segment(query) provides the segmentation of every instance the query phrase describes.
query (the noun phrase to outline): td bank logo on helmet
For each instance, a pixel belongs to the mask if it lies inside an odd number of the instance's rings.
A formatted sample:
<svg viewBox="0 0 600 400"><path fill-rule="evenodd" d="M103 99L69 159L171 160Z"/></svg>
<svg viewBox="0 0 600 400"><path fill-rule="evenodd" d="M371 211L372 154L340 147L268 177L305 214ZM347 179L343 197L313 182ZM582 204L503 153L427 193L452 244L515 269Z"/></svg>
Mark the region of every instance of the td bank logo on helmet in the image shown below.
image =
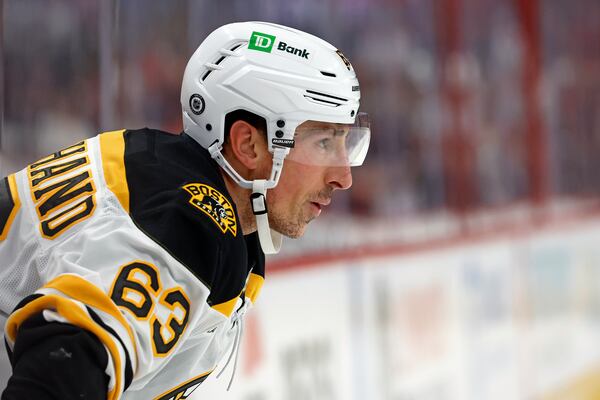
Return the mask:
<svg viewBox="0 0 600 400"><path fill-rule="evenodd" d="M276 39L275 36L259 32L254 31L251 36L248 46L249 49L254 50L270 53L272 52ZM292 54L305 59L309 59L310 53L306 49L302 49L293 47L282 41L277 44L276 50Z"/></svg>
<svg viewBox="0 0 600 400"><path fill-rule="evenodd" d="M254 31L251 36L248 46L249 49L271 53L276 37L274 36L259 32Z"/></svg>

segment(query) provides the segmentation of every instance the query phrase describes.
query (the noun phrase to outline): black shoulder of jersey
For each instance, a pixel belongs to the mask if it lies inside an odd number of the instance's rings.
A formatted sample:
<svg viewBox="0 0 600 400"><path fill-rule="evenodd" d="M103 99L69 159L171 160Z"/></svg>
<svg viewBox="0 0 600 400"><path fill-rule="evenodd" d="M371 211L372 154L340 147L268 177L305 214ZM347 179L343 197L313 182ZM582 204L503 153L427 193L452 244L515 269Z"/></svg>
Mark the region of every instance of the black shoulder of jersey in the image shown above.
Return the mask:
<svg viewBox="0 0 600 400"><path fill-rule="evenodd" d="M146 128L139 130L129 130L125 132L125 168L130 197L130 215L135 224L153 240L194 273L211 291L208 301L211 305L219 304L238 296L243 288L248 272L257 256L253 254L250 261L248 255L248 247L241 231L235 205L227 190L218 166L205 149L186 134L176 135ZM255 253L255 248L251 247L250 252Z"/></svg>
<svg viewBox="0 0 600 400"><path fill-rule="evenodd" d="M246 244L248 251L248 263L253 273L265 278L265 255L260 244L258 232L251 233L253 234L245 236Z"/></svg>

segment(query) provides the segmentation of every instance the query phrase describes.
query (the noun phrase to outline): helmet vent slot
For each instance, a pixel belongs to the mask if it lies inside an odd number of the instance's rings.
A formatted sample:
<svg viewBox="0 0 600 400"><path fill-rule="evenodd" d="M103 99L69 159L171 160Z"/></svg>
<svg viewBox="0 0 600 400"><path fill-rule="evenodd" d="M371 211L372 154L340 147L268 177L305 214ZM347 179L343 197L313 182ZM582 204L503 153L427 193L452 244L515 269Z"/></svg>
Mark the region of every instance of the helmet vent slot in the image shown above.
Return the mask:
<svg viewBox="0 0 600 400"><path fill-rule="evenodd" d="M221 49L220 52L221 56L212 64L208 63L206 64L207 70L202 77L200 81L205 81L207 78L214 70L219 69L218 65L222 63L228 56L234 55L233 52L237 49L241 47L245 42L234 44L229 50L225 49Z"/></svg>
<svg viewBox="0 0 600 400"><path fill-rule="evenodd" d="M309 96L305 95L304 97L308 99L310 101L318 104L336 107L340 106L341 104L330 101Z"/></svg>
<svg viewBox="0 0 600 400"><path fill-rule="evenodd" d="M324 71L320 71L322 75L329 77L331 77L335 78L336 76L336 74L330 72Z"/></svg>
<svg viewBox="0 0 600 400"><path fill-rule="evenodd" d="M349 101L347 99L331 95L320 92L315 91L306 89L306 92L312 95L315 95L325 97L329 99L334 99L340 101L345 102Z"/></svg>
<svg viewBox="0 0 600 400"><path fill-rule="evenodd" d="M207 77L211 74L213 70L208 70L202 77L202 81L205 81Z"/></svg>
<svg viewBox="0 0 600 400"><path fill-rule="evenodd" d="M337 107L347 102L348 100L344 98L339 97L311 90L306 90L304 97L314 102L321 104L333 106Z"/></svg>

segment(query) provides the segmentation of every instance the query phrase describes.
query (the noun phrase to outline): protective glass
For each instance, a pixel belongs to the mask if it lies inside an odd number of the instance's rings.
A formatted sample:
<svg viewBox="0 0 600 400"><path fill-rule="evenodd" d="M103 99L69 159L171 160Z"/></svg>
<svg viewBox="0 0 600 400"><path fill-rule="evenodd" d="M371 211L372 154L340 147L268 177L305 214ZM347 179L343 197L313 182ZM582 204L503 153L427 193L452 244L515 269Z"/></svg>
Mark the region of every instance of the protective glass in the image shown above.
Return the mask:
<svg viewBox="0 0 600 400"><path fill-rule="evenodd" d="M300 126L296 130L294 138L295 144L286 158L306 165L331 166L348 166L352 167L362 165L367 154L370 141L370 122L367 113L359 113L354 125L344 124L318 123L314 126L304 127Z"/></svg>

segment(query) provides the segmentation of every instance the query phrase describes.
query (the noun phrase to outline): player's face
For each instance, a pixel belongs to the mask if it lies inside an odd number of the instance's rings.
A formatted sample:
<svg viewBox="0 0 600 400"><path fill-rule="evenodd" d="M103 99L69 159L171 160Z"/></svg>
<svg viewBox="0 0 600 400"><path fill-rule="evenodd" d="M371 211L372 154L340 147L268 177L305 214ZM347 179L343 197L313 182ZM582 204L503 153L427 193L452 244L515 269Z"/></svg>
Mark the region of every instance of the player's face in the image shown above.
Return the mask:
<svg viewBox="0 0 600 400"><path fill-rule="evenodd" d="M291 159L286 159L278 185L267 192L267 200L269 212L269 219L271 228L286 236L294 238L302 236L309 222L319 216L323 209L329 205L334 191L339 189L346 190L352 185L351 171L349 166L336 166L312 165L295 161ZM322 123L307 121L299 128L319 128Z"/></svg>

